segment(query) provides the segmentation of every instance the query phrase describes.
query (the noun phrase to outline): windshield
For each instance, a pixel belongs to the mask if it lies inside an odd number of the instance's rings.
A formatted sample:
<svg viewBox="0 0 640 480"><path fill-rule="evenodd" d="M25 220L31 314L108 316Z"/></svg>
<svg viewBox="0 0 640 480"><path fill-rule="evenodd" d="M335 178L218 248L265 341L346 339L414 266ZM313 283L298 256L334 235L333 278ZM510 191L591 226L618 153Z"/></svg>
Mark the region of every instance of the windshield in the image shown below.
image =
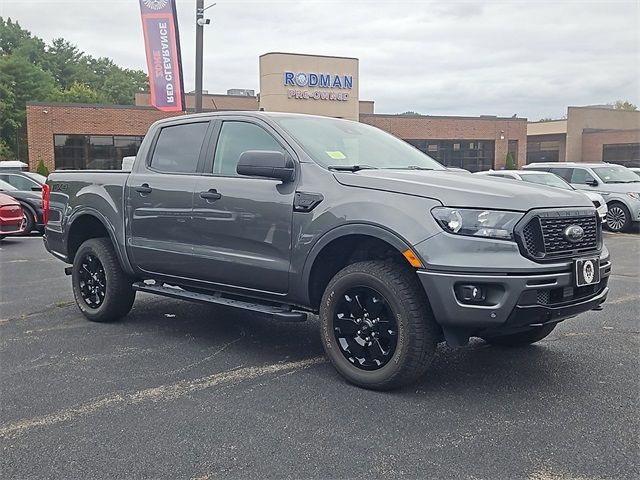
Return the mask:
<svg viewBox="0 0 640 480"><path fill-rule="evenodd" d="M44 176L40 174L32 172L24 172L24 175L28 176L30 178L40 184L42 184L46 183L47 177Z"/></svg>
<svg viewBox="0 0 640 480"><path fill-rule="evenodd" d="M359 166L365 168L446 170L443 166L433 159L407 143L383 131L368 125L356 122L332 118L293 116L273 119L292 136L312 159L324 167L340 167Z"/></svg>
<svg viewBox="0 0 640 480"><path fill-rule="evenodd" d="M524 174L520 175L523 181L538 184L559 188L567 190L573 190L573 188L566 182L555 174L548 174L541 173L537 174Z"/></svg>
<svg viewBox="0 0 640 480"><path fill-rule="evenodd" d="M605 167L594 167L593 170L596 174L605 184L620 183L640 183L640 179L633 172L626 168L621 166L607 166Z"/></svg>
<svg viewBox="0 0 640 480"><path fill-rule="evenodd" d="M0 180L0 190L5 191L13 191L17 190L17 188L2 180Z"/></svg>

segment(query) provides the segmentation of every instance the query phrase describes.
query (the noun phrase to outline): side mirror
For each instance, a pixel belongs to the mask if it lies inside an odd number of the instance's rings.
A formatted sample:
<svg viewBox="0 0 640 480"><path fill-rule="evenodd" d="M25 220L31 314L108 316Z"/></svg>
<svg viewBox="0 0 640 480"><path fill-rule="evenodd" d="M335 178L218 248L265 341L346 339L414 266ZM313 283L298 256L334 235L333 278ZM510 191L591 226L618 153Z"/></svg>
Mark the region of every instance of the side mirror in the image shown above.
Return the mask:
<svg viewBox="0 0 640 480"><path fill-rule="evenodd" d="M250 150L242 153L239 159L236 170L239 175L264 177L278 179L287 182L293 180L295 169L293 159L289 156L277 151Z"/></svg>
<svg viewBox="0 0 640 480"><path fill-rule="evenodd" d="M31 191L42 191L42 187L40 186L32 186L31 189Z"/></svg>
<svg viewBox="0 0 640 480"><path fill-rule="evenodd" d="M585 184L593 187L598 186L598 181L594 179L590 179L592 180L586 180Z"/></svg>

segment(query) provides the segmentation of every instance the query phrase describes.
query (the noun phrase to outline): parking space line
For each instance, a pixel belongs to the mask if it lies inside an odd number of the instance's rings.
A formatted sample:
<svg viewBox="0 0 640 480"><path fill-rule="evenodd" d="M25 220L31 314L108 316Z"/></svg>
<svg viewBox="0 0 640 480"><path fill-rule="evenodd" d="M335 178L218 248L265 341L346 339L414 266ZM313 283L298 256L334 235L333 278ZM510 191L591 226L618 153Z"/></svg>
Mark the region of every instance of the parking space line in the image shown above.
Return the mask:
<svg viewBox="0 0 640 480"><path fill-rule="evenodd" d="M246 367L218 373L193 380L184 380L171 384L149 388L130 393L116 393L67 409L52 414L25 419L12 424L0 427L0 438L10 438L24 433L33 428L50 426L89 415L116 405L134 405L144 402L170 401L195 392L225 384L235 384L262 376L279 373L293 373L327 361L322 357L315 357L309 359L293 362L279 363L258 367Z"/></svg>

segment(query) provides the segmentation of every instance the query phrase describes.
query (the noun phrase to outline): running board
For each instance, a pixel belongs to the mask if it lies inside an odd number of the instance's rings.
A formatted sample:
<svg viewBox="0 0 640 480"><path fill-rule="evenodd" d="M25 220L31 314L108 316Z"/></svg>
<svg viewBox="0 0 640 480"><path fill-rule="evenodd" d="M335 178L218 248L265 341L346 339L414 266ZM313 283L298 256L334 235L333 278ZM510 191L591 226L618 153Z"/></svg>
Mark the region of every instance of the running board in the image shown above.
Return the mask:
<svg viewBox="0 0 640 480"><path fill-rule="evenodd" d="M307 313L298 311L293 311L287 306L277 306L265 304L248 302L224 297L219 293L206 294L188 291L175 287L165 286L161 284L149 284L142 282L136 282L131 286L135 290L178 299L203 303L220 305L265 314L276 320L288 322L303 322L307 320Z"/></svg>

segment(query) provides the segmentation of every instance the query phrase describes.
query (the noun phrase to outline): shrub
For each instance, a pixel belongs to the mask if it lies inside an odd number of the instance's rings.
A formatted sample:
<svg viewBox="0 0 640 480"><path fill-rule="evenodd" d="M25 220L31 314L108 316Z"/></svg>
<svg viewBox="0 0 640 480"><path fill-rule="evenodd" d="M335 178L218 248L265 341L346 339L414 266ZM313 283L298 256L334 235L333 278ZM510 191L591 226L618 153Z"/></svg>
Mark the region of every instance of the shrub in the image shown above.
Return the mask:
<svg viewBox="0 0 640 480"><path fill-rule="evenodd" d="M511 152L508 152L507 156L506 157L505 169L508 170L516 170L517 168L513 157Z"/></svg>
<svg viewBox="0 0 640 480"><path fill-rule="evenodd" d="M41 159L38 164L37 167L36 172L41 175L45 176L45 177L49 175L49 173L50 173L43 160Z"/></svg>

